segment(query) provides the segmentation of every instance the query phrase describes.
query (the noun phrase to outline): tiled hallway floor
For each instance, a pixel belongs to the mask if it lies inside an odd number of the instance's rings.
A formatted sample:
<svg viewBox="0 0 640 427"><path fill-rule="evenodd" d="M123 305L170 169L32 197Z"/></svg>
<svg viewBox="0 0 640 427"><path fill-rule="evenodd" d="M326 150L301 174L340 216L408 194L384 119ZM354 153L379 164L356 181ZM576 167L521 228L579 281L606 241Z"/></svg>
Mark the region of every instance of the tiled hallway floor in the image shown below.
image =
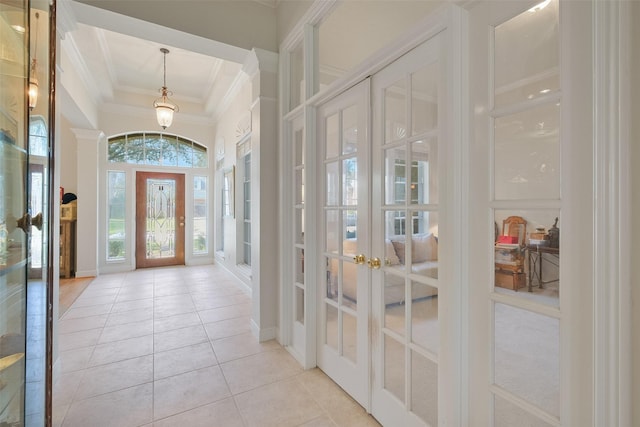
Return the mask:
<svg viewBox="0 0 640 427"><path fill-rule="evenodd" d="M78 298L60 320L58 331L60 374L55 383L53 396L54 426L74 427L179 426L189 427L206 426L377 426L376 421L324 374L318 369L306 371L275 341L259 343L250 331L250 300L234 277L221 267L205 266L149 269L126 273L105 275L96 278Z"/></svg>

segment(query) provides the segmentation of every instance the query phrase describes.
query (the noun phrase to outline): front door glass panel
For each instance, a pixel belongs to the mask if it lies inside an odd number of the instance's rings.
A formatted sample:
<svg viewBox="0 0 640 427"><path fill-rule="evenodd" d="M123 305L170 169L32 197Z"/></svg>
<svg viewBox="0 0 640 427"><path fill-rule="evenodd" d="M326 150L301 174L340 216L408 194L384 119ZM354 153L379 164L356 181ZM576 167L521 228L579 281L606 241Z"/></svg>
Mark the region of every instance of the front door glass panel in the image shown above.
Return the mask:
<svg viewBox="0 0 640 427"><path fill-rule="evenodd" d="M177 227L175 203L176 184L174 180L147 179L147 216L146 220L147 226L146 254L147 258L151 259L173 257L175 256L176 227Z"/></svg>

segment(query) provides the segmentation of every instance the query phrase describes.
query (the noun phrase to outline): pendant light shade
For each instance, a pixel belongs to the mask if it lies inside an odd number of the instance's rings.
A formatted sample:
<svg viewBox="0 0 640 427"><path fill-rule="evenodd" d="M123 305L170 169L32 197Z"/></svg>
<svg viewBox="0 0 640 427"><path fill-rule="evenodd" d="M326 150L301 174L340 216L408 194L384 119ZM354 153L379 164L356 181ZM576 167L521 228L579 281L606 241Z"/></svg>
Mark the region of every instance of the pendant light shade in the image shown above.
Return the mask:
<svg viewBox="0 0 640 427"><path fill-rule="evenodd" d="M172 92L168 91L166 83L166 55L170 51L164 47L159 50L163 53L163 68L164 72L163 76L163 85L161 89L161 97L154 101L153 105L156 110L156 114L158 123L163 129L165 129L172 125L174 111L175 112L179 111L178 106L171 101L168 96L173 94Z"/></svg>

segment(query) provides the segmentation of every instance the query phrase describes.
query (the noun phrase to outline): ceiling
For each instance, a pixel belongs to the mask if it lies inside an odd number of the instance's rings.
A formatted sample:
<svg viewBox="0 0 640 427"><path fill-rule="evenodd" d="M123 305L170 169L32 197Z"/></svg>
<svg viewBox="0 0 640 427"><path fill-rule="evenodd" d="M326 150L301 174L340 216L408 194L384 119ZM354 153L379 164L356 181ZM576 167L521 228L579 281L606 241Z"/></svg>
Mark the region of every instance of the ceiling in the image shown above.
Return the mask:
<svg viewBox="0 0 640 427"><path fill-rule="evenodd" d="M75 64L80 70L98 104L121 104L146 107L161 94L159 90L163 85L163 55L159 49L164 46L170 51L166 57L166 83L169 90L174 94L169 97L181 107L181 111L197 115L214 116L217 107L233 85L241 69L241 64L151 41L79 23L76 29L67 35L74 52Z"/></svg>

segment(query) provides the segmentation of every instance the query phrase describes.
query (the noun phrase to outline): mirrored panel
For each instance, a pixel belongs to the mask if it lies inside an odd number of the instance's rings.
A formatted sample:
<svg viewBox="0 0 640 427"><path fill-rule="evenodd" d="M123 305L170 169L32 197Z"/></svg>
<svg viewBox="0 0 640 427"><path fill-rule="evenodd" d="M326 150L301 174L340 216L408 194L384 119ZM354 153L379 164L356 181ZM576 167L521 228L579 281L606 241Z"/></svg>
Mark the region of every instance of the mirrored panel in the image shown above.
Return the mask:
<svg viewBox="0 0 640 427"><path fill-rule="evenodd" d="M304 129L295 129L293 137L293 142L295 154L294 157L294 166L299 166L304 164L305 149L304 136Z"/></svg>
<svg viewBox="0 0 640 427"><path fill-rule="evenodd" d="M412 350L411 355L411 411L417 415L431 426L438 426L438 365L417 352Z"/></svg>
<svg viewBox="0 0 640 427"><path fill-rule="evenodd" d="M295 170L295 204L300 205L304 203L304 188L305 190L304 181L304 169L299 168Z"/></svg>
<svg viewBox="0 0 640 427"><path fill-rule="evenodd" d="M522 112L495 118L494 167L494 181L495 196L496 200L549 199L560 199L560 103L551 103Z"/></svg>
<svg viewBox="0 0 640 427"><path fill-rule="evenodd" d="M559 9L557 0L544 0L529 10L497 26L494 35L494 65L495 103L497 107L533 99L559 90L559 62L560 54L559 31Z"/></svg>
<svg viewBox="0 0 640 427"><path fill-rule="evenodd" d="M356 317L344 312L342 318L343 331L342 335L343 343L342 350L345 357L355 363L357 360L358 347L357 349L357 321Z"/></svg>
<svg viewBox="0 0 640 427"><path fill-rule="evenodd" d="M439 340L440 336L439 332L438 309L438 289L415 281L411 281L411 334L412 342L430 351L435 354L439 354Z"/></svg>
<svg viewBox="0 0 640 427"><path fill-rule="evenodd" d="M348 255L355 255L356 250L357 250L354 244L348 244L347 240L354 242L357 236L357 210L344 210L343 213L343 225L344 239L343 246L345 251L344 253Z"/></svg>
<svg viewBox="0 0 640 427"><path fill-rule="evenodd" d="M437 212L429 211L411 211L413 233L411 237L411 268L413 273L422 275L436 279L438 278L438 256L439 240L437 236L438 230L438 216ZM407 254L409 248L405 248L405 258L408 258ZM397 253L403 249L397 247Z"/></svg>
<svg viewBox="0 0 640 427"><path fill-rule="evenodd" d="M558 319L553 318L504 304L494 303L494 380L495 384L532 403L554 416L560 416L560 323Z"/></svg>

